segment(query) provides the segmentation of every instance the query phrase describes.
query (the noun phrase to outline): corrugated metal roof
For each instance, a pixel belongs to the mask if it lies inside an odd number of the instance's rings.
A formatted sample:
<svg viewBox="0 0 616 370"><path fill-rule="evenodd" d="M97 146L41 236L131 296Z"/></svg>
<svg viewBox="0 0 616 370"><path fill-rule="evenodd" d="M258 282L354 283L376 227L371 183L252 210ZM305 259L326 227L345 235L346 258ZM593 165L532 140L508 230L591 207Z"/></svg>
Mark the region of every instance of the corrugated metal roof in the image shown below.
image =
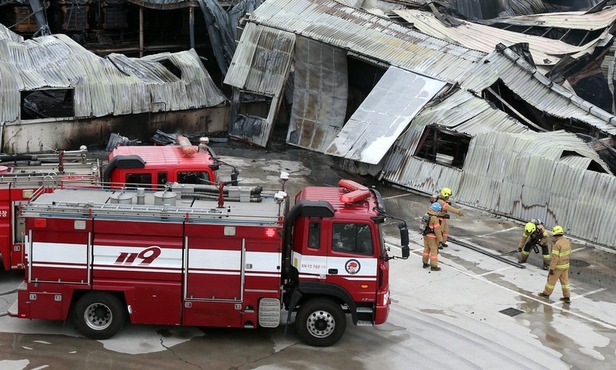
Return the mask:
<svg viewBox="0 0 616 370"><path fill-rule="evenodd" d="M472 50L430 37L369 13L344 6L332 0L268 0L255 10L249 17L249 21L294 33L364 55L369 56L378 61L384 61L392 65L447 82L454 82L461 74L469 69L483 57L484 53Z"/></svg>
<svg viewBox="0 0 616 370"><path fill-rule="evenodd" d="M523 220L539 218L548 226L559 224L566 228L568 233L607 245L616 245L616 236L613 231L616 226L616 219L605 218L613 215L616 204L615 198L605 195L616 188L616 176L588 170L590 163L595 162L603 168L607 167L592 150L588 148L573 134L558 131L549 133L534 133L516 134L495 132L477 135L471 143L459 187L454 190L456 199L464 203L478 205L489 210ZM577 156L570 153L578 153L584 156Z"/></svg>
<svg viewBox="0 0 616 370"><path fill-rule="evenodd" d="M381 174L381 178L399 185L431 193L437 188L438 184L445 184L452 189L456 189L462 170L457 168L449 167L414 156L426 126L435 124L442 127L472 136L487 132L498 130L505 132L516 133L528 132L528 128L513 119L503 112L493 107L486 101L473 95L467 91L459 90L442 101L424 108L411 123L408 128L393 145L386 157ZM465 161L465 166L472 161L470 149ZM445 173L448 178L442 179Z"/></svg>
<svg viewBox="0 0 616 370"><path fill-rule="evenodd" d="M468 72L465 78L461 77L461 88L480 93L500 79L503 83L522 99L536 108L553 116L568 119L575 119L588 124L606 133L616 134L616 117L572 93L559 85L555 84L542 75L533 67L527 63L519 56L509 49L490 53L474 70Z"/></svg>
<svg viewBox="0 0 616 370"><path fill-rule="evenodd" d="M74 104L75 116L83 118L93 116L118 115L160 111L172 111L215 106L227 100L215 85L194 50L175 53L167 53L141 58L128 58L122 55L111 55L106 58L99 57L82 47L66 35L59 34L18 42L8 39L0 40L0 74L1 92L0 101L11 101L12 105L3 106L1 122L13 122L19 120L20 92L48 88L74 88ZM161 64L164 59L176 65L182 75L178 76Z"/></svg>
<svg viewBox="0 0 616 370"><path fill-rule="evenodd" d="M394 67L390 67L371 91L324 153L371 164L378 164L394 142L421 108L430 100L445 86L444 82L422 76Z"/></svg>
<svg viewBox="0 0 616 370"><path fill-rule="evenodd" d="M505 18L492 19L482 20L482 23L504 23L514 25L529 26L554 27L568 29L573 29L586 30L590 31L610 27L616 19L616 7L606 7L600 11L590 13L586 11L574 11L524 15Z"/></svg>
<svg viewBox="0 0 616 370"><path fill-rule="evenodd" d="M394 12L425 34L467 47L471 49L478 50L488 53L494 51L496 45L500 43L510 46L519 43L528 43L535 64L539 66L552 66L559 62L562 57L567 56L578 58L587 54L592 54L596 45L600 44L607 37L612 38L606 25L602 34L580 46L570 45L564 42L538 36L524 34L500 29L463 20L455 19L461 24L454 26L448 26L444 24L431 13L415 10L396 10ZM612 12L611 18L616 19L616 12Z"/></svg>

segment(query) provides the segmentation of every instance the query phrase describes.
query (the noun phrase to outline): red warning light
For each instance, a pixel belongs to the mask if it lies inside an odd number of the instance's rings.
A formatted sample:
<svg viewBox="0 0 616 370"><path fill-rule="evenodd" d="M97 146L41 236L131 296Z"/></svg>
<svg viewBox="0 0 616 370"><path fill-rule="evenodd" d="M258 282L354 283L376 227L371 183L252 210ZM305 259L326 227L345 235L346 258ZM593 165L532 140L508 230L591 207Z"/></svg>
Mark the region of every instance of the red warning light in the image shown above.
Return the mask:
<svg viewBox="0 0 616 370"><path fill-rule="evenodd" d="M265 233L266 237L271 238L275 237L276 235L276 229L274 228L267 228L266 230L265 228Z"/></svg>
<svg viewBox="0 0 616 370"><path fill-rule="evenodd" d="M46 219L40 219L38 218L34 220L34 227L37 228L46 228Z"/></svg>

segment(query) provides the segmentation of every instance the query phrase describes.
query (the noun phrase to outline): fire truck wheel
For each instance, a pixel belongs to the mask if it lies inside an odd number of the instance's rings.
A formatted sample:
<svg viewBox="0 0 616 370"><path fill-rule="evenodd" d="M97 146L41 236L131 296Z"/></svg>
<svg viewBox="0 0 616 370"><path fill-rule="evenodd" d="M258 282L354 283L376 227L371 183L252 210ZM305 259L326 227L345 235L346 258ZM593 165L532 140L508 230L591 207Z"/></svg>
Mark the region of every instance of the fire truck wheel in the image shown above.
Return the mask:
<svg viewBox="0 0 616 370"><path fill-rule="evenodd" d="M296 330L299 337L303 342L311 346L324 347L335 344L342 336L346 328L346 316L339 304L329 299L313 299L302 304L296 317Z"/></svg>
<svg viewBox="0 0 616 370"><path fill-rule="evenodd" d="M119 331L123 324L126 318L126 312L120 300L113 294L102 292L91 292L80 298L74 308L74 323L76 327L84 336L94 339L106 339L111 337Z"/></svg>

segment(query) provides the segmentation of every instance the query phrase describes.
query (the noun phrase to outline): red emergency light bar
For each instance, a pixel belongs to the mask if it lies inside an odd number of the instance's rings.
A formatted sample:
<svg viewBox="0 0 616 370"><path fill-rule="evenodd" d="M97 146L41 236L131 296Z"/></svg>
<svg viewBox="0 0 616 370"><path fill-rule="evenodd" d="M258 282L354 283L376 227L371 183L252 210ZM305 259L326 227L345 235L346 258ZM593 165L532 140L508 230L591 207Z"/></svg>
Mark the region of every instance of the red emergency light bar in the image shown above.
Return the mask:
<svg viewBox="0 0 616 370"><path fill-rule="evenodd" d="M265 233L266 237L271 238L275 237L276 235L276 229L272 228L267 228L266 230L265 228Z"/></svg>
<svg viewBox="0 0 616 370"><path fill-rule="evenodd" d="M344 189L351 191L345 194L340 197L340 201L344 204L350 204L354 203L359 202L366 199L370 196L370 192L368 188L354 181L347 179L342 179L338 181L338 185Z"/></svg>

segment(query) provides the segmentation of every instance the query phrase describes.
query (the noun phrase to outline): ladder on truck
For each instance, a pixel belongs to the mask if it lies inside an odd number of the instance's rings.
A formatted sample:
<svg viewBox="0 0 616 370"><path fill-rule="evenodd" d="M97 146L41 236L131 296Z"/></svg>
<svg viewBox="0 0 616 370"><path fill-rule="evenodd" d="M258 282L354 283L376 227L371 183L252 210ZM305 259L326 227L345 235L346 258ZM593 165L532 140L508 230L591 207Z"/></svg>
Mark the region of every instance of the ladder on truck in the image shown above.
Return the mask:
<svg viewBox="0 0 616 370"><path fill-rule="evenodd" d="M188 205L155 204L155 193L148 193L144 195L143 204L131 204L111 203L107 202L113 194L124 194L124 192L86 189L80 190L68 189L64 198L75 198L77 192L91 194L89 198L104 197L103 201L60 200L64 197L53 197L61 194L62 190L56 190L51 193L42 191L38 193L35 200L21 206L21 215L29 217L64 217L87 218L94 217L108 219L161 220L198 222L206 220L213 223L220 222L228 223L232 221L241 224L275 224L280 222L281 214L286 198L278 193L262 197L262 201L257 203L245 202L227 202L224 207L217 207L216 201L208 200L183 199Z"/></svg>

